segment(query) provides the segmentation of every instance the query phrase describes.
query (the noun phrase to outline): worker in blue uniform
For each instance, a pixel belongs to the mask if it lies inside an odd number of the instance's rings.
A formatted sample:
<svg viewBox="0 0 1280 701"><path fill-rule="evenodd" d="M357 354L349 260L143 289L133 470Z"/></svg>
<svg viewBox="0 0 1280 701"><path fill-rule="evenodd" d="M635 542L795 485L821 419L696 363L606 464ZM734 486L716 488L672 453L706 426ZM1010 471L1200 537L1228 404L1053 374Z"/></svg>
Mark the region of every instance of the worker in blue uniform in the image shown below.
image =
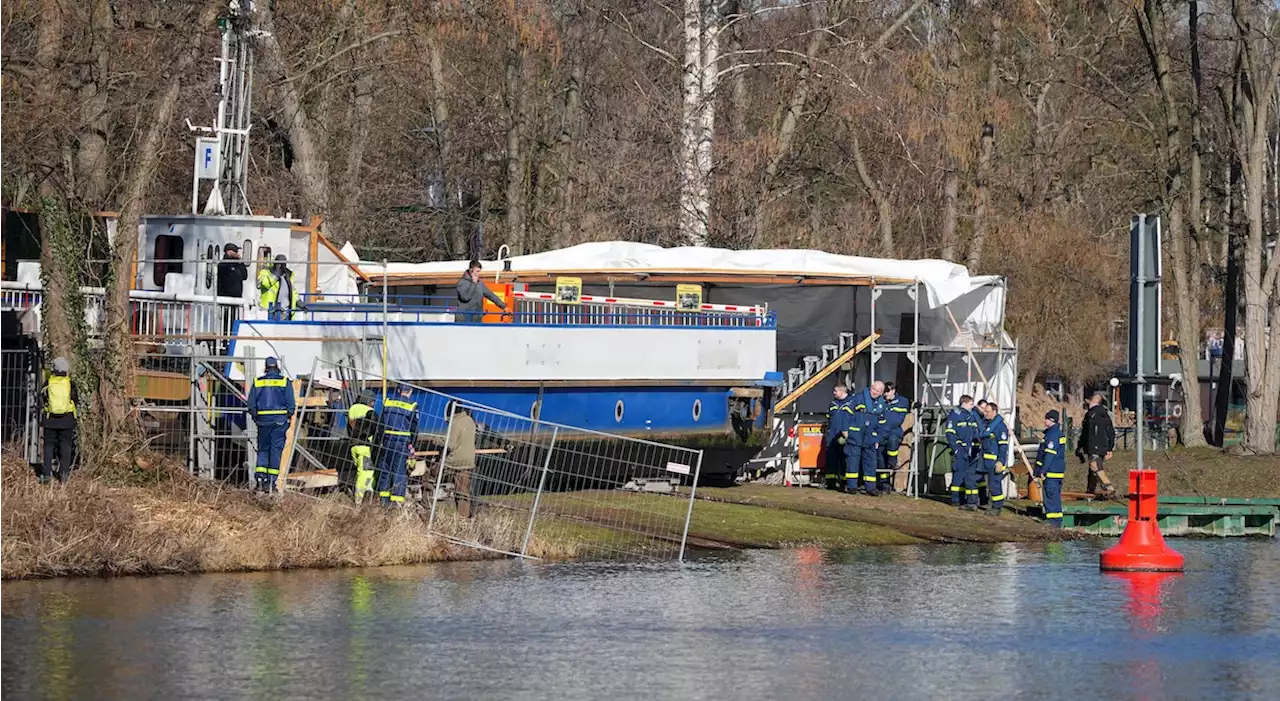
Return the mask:
<svg viewBox="0 0 1280 701"><path fill-rule="evenodd" d="M997 404L988 401L983 407L983 419L979 426L981 433L981 454L984 479L990 490L988 513L992 515L1000 515L1004 502L1003 484L1007 468L1004 461L1008 458L1009 432L1003 418L999 413Z"/></svg>
<svg viewBox="0 0 1280 701"><path fill-rule="evenodd" d="M976 472L976 481L978 492L978 503L981 510L989 505L989 494L987 476L984 463L981 458L977 457L983 453L982 446L982 440L986 433L987 423L986 415L987 399L978 399L973 413L976 423L975 438L972 453L973 457L973 465Z"/></svg>
<svg viewBox="0 0 1280 701"><path fill-rule="evenodd" d="M377 487L382 503L403 504L405 500L408 461L415 457L414 440L419 424L418 404L412 400L412 388L407 385L400 385L397 395L387 398L384 402L381 416L382 438L378 462Z"/></svg>
<svg viewBox="0 0 1280 701"><path fill-rule="evenodd" d="M853 400L853 422L849 430L850 439L846 447L846 492L858 491L860 477L862 493L877 497L877 469L880 446L879 428L881 419L885 412L884 383L876 380L856 395Z"/></svg>
<svg viewBox="0 0 1280 701"><path fill-rule="evenodd" d="M1035 467L1035 477L1042 482L1044 516L1048 524L1061 529L1063 516L1062 508L1062 482L1065 475L1067 440L1063 434L1059 423L1060 418L1059 411L1051 410L1045 414L1044 422L1045 428L1044 437L1038 449Z"/></svg>
<svg viewBox="0 0 1280 701"><path fill-rule="evenodd" d="M258 451L254 472L256 489L266 492L276 492L282 457L289 425L296 409L296 402L292 387L280 370L278 361L274 356L265 360L265 373L253 381L247 401L248 411L257 426Z"/></svg>
<svg viewBox="0 0 1280 701"><path fill-rule="evenodd" d="M853 420L852 402L846 385L838 382L833 389L832 400L827 413L827 426L824 438L825 454L824 473L826 489L838 490L842 488L844 475L846 471L846 446L849 438L848 432Z"/></svg>
<svg viewBox="0 0 1280 701"><path fill-rule="evenodd" d="M895 383L887 382L884 387L885 409L880 421L879 434L883 461L881 471L878 477L878 489L882 494L893 490L893 475L899 467L899 456L903 435L903 424L910 411L910 400L897 392Z"/></svg>
<svg viewBox="0 0 1280 701"><path fill-rule="evenodd" d="M977 423L974 417L974 401L971 396L965 395L960 398L960 404L951 410L946 419L945 437L953 453L952 482L950 487L951 501L952 505L967 510L977 510L976 466L973 460L973 445L977 431Z"/></svg>

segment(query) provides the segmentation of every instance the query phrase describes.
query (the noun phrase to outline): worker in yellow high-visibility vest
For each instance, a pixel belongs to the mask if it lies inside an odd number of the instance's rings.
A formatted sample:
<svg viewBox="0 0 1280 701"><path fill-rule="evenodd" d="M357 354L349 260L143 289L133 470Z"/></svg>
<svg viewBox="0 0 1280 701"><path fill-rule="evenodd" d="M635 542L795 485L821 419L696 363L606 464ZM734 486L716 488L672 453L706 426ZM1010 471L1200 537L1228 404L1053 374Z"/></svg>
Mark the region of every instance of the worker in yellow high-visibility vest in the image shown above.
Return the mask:
<svg viewBox="0 0 1280 701"><path fill-rule="evenodd" d="M350 450L355 468L354 498L357 503L361 503L367 494L374 490L374 465L372 457L373 442L378 432L378 415L373 406L375 400L372 394L366 393L361 395L348 411L347 435L351 446Z"/></svg>
<svg viewBox="0 0 1280 701"><path fill-rule="evenodd" d="M260 306L268 311L269 320L291 320L293 311L300 308L298 291L294 279L293 272L287 268L285 255L276 255L274 265L260 268L257 277Z"/></svg>
<svg viewBox="0 0 1280 701"><path fill-rule="evenodd" d="M289 425L296 408L296 402L293 390L288 380L282 373L276 358L268 357L265 363L266 372L254 381L248 397L248 410L257 425L258 435L257 463L254 470L256 487L259 491L276 492L282 457Z"/></svg>
<svg viewBox="0 0 1280 701"><path fill-rule="evenodd" d="M69 362L61 356L54 359L51 373L40 394L44 452L38 475L39 482L46 485L50 480L51 476L61 483L69 478L75 459L77 422L76 403L78 399L77 389L69 377Z"/></svg>

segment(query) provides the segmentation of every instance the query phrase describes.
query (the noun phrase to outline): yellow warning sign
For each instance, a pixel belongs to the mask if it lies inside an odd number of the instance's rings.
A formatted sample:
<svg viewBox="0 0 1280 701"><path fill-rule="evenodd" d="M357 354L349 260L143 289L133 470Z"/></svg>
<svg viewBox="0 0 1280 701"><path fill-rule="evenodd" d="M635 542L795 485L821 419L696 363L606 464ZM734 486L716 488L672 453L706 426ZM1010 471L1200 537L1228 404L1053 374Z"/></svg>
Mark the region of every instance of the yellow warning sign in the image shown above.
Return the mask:
<svg viewBox="0 0 1280 701"><path fill-rule="evenodd" d="M694 284L677 284L677 291L676 302L678 311L689 312L697 312L701 310L702 302L702 286Z"/></svg>
<svg viewBox="0 0 1280 701"><path fill-rule="evenodd" d="M560 304L568 304L577 305L581 303L582 289L582 282L580 278L574 277L556 277L556 284L555 301Z"/></svg>

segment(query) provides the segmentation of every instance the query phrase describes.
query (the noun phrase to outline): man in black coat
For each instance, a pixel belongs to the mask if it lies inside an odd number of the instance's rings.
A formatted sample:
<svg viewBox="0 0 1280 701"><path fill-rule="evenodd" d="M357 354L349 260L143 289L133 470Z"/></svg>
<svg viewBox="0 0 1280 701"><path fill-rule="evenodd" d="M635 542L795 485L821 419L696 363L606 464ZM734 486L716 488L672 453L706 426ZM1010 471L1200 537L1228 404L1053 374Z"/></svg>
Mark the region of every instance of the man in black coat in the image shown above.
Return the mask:
<svg viewBox="0 0 1280 701"><path fill-rule="evenodd" d="M1087 462L1089 467L1087 491L1103 499L1115 496L1116 491L1105 471L1105 461L1112 457L1115 443L1115 433L1113 423L1107 410L1103 405L1103 395L1095 392L1088 401L1088 407L1083 420L1079 445L1077 453L1082 460Z"/></svg>
<svg viewBox="0 0 1280 701"><path fill-rule="evenodd" d="M248 270L240 255L240 248L234 243L227 243L224 247L224 253L223 260L219 262L217 270L216 293L218 297L230 297L242 299L244 284L248 276ZM234 323L239 317L240 309L229 306L223 306L221 310L222 324L222 334L228 337L232 334ZM223 341L223 348L229 347L229 338Z"/></svg>

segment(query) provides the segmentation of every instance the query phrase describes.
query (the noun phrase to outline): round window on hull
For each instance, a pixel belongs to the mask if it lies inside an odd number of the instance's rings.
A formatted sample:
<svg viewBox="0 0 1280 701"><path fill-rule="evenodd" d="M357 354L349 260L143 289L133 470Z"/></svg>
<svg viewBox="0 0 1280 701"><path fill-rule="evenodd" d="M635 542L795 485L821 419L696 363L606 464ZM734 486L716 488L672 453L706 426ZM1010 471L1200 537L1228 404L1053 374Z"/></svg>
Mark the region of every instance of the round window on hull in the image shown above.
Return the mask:
<svg viewBox="0 0 1280 701"><path fill-rule="evenodd" d="M694 421L698 422L700 419L702 411L702 404L700 399L695 399L692 410L692 416Z"/></svg>
<svg viewBox="0 0 1280 701"><path fill-rule="evenodd" d="M624 402L620 399L616 402L615 409L615 421L619 423L621 422L624 414Z"/></svg>

